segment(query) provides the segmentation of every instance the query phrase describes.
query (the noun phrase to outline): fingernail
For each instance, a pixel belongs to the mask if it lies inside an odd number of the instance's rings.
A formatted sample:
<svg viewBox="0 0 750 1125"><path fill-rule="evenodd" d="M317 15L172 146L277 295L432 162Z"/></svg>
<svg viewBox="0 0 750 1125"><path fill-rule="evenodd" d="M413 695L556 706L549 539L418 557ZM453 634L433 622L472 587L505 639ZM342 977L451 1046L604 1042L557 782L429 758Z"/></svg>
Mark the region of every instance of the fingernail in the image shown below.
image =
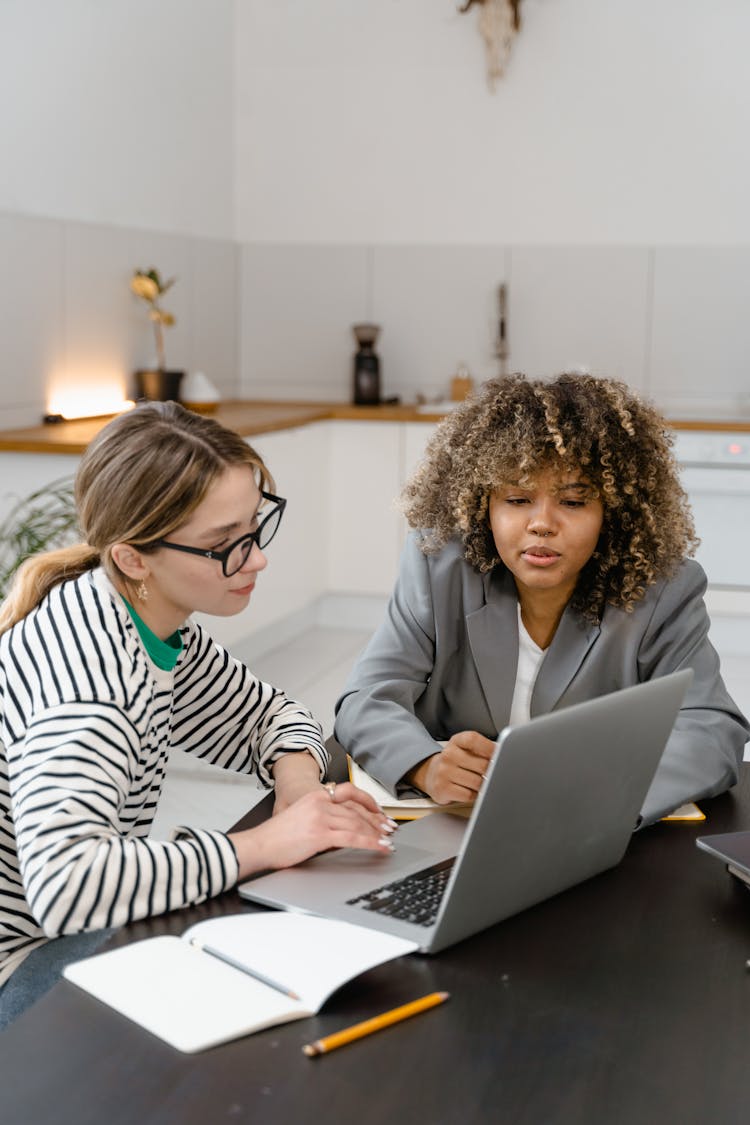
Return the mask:
<svg viewBox="0 0 750 1125"><path fill-rule="evenodd" d="M395 851L395 848L390 838L385 837L381 837L378 842L382 847L386 847L391 852Z"/></svg>
<svg viewBox="0 0 750 1125"><path fill-rule="evenodd" d="M392 826L393 830L394 829L398 828L398 822L393 819L389 817L387 820L388 824Z"/></svg>
<svg viewBox="0 0 750 1125"><path fill-rule="evenodd" d="M381 824L381 831L390 834L395 831L396 825L389 821L385 821L387 822Z"/></svg>

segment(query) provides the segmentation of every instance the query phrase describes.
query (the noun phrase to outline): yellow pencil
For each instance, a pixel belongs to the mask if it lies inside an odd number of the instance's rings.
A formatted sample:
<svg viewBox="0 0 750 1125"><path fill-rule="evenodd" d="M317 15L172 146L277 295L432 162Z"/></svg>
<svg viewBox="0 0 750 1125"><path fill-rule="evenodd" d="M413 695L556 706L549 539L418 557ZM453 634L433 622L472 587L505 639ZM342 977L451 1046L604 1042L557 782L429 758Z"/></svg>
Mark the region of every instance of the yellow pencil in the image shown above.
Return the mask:
<svg viewBox="0 0 750 1125"><path fill-rule="evenodd" d="M435 992L392 1010L306 1045L301 1049L309 1057L314 1057L328 1052L429 1009L446 1001L450 994L446 992Z"/></svg>

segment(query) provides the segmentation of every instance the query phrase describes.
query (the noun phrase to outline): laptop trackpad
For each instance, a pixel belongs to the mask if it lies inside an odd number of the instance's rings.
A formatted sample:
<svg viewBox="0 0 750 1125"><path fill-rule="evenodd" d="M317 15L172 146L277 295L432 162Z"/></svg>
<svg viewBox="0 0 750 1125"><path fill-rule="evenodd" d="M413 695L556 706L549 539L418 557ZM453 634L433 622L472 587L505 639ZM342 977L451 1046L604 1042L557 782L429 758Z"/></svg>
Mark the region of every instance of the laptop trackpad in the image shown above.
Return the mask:
<svg viewBox="0 0 750 1125"><path fill-rule="evenodd" d="M365 850L347 848L334 850L323 853L299 865L299 871L309 871L321 868L330 871L334 871L381 874L386 878L391 878L396 870L400 872L413 864L418 867L423 867L433 862L433 853L417 846L397 842L395 855L385 856Z"/></svg>

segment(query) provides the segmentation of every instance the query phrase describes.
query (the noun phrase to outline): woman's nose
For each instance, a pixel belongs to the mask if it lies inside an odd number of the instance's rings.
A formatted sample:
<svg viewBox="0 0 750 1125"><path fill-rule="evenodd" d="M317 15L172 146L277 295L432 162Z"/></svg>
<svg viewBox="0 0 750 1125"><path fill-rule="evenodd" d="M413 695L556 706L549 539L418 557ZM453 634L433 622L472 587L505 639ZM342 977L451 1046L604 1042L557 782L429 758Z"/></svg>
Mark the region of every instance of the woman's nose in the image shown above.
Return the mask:
<svg viewBox="0 0 750 1125"><path fill-rule="evenodd" d="M551 506L547 503L540 503L532 508L529 521L529 530L534 534L544 537L552 534L554 530L554 524Z"/></svg>
<svg viewBox="0 0 750 1125"><path fill-rule="evenodd" d="M267 557L255 541L252 548L240 570L244 572L258 573L267 567Z"/></svg>

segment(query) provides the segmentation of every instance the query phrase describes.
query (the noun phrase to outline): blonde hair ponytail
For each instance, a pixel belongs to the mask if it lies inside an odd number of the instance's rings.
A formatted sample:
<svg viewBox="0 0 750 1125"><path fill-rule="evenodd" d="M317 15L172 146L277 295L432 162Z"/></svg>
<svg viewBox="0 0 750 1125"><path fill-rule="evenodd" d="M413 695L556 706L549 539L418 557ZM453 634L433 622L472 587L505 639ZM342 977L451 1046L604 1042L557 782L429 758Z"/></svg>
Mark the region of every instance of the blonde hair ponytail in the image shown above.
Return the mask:
<svg viewBox="0 0 750 1125"><path fill-rule="evenodd" d="M99 551L86 544L78 544L43 553L26 559L16 571L7 597L0 605L0 636L31 612L55 586L63 581L76 578L99 565L100 559Z"/></svg>

